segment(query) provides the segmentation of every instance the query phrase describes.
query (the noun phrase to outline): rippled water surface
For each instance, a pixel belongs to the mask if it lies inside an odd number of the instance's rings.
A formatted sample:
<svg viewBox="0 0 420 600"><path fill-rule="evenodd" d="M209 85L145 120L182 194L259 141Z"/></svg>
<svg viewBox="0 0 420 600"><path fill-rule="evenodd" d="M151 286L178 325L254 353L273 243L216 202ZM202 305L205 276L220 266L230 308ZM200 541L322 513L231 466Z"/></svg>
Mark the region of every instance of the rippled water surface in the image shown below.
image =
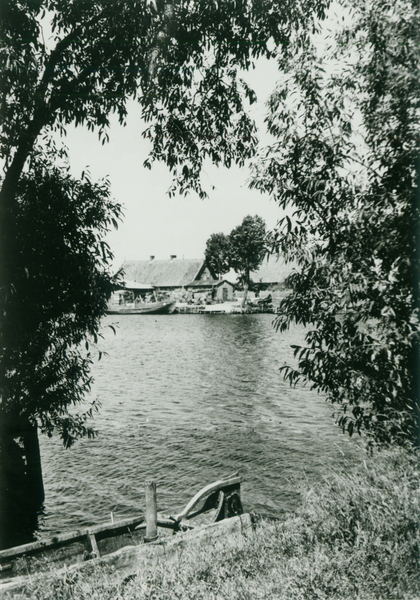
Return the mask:
<svg viewBox="0 0 420 600"><path fill-rule="evenodd" d="M95 439L79 441L72 450L64 450L58 439L41 439L46 502L42 529L44 533L56 533L107 521L112 511L115 518L123 518L144 511L144 480L154 478L158 486L158 509L163 512L172 512L183 506L198 489L224 475L237 471L243 476L242 497L245 508L273 516L294 508L298 499L292 478L302 473L309 483L321 477L325 469L351 456L352 446L334 425L330 408L320 396L306 388L291 389L279 373L279 366L293 361L289 345L303 340L303 330L294 329L284 334L276 333L272 326L273 315L172 315L107 317L103 323L104 339L99 346L108 354L93 366L95 381L91 396L100 400L103 406L94 421L100 435ZM112 332L109 324L117 324L117 335Z"/></svg>

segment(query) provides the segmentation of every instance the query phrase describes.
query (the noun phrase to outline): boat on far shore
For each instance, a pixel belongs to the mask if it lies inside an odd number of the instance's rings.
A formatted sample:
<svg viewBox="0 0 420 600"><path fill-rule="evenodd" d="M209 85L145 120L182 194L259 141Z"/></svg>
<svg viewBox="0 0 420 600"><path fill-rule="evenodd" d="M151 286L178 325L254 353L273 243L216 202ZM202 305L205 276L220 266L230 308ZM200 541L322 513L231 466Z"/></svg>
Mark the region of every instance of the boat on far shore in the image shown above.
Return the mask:
<svg viewBox="0 0 420 600"><path fill-rule="evenodd" d="M170 314L174 312L176 305L176 301L170 299L166 300L160 300L149 302L136 302L121 304L109 304L106 313L113 315L125 315L158 314Z"/></svg>
<svg viewBox="0 0 420 600"><path fill-rule="evenodd" d="M166 293L161 293L151 285L130 281L125 281L123 285L111 295L106 311L107 314L116 315L131 315L154 314L170 314L174 312L176 305L176 300L172 299Z"/></svg>

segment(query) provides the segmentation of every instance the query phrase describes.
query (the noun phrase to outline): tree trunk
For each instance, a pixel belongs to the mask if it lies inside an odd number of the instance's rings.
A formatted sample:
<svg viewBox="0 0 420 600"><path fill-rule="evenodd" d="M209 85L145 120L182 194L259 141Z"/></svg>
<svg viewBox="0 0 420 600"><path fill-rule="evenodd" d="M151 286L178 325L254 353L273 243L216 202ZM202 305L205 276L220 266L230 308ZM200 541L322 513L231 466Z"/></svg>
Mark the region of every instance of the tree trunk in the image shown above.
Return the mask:
<svg viewBox="0 0 420 600"><path fill-rule="evenodd" d="M243 290L244 294L243 297L242 308L244 308L247 306L247 302L249 283L249 275L247 274L245 280L244 278Z"/></svg>
<svg viewBox="0 0 420 600"><path fill-rule="evenodd" d="M32 425L28 422L23 432L23 442L26 460L26 474L28 487L31 491L33 505L39 507L45 499L39 443L38 436L38 430L36 425Z"/></svg>
<svg viewBox="0 0 420 600"><path fill-rule="evenodd" d="M27 422L22 422L19 417L10 418L3 418L1 423L0 442L0 549L27 543L33 541L38 522L38 514L44 498L44 493L37 427Z"/></svg>

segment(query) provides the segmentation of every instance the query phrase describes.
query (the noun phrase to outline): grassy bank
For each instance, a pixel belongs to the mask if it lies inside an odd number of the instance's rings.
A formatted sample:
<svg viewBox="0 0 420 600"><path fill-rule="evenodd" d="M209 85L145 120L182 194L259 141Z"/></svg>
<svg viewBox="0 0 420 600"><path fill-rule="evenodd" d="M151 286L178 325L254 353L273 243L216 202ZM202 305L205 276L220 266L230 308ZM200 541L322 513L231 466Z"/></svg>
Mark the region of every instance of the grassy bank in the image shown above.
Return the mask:
<svg viewBox="0 0 420 600"><path fill-rule="evenodd" d="M303 501L297 515L291 515L280 522L260 522L252 535L244 539L240 547L226 548L222 551L209 548L198 550L192 546L183 553L176 564L161 564L157 568L145 570L136 577L123 579L116 573L97 570L89 575L51 576L33 585L28 596L38 600L138 600L167 600L171 599L200 600L310 599L389 598L420 598L419 532L420 501L418 459L400 450L361 456L359 463L346 471L332 473L314 489L306 490L302 487Z"/></svg>

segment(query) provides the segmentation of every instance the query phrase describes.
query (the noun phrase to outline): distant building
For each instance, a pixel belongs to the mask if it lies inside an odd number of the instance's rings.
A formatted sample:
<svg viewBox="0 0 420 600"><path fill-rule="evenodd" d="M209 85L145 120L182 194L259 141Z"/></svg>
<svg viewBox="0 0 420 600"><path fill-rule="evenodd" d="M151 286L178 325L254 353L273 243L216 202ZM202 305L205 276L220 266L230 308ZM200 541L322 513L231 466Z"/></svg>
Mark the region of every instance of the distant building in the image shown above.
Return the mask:
<svg viewBox="0 0 420 600"><path fill-rule="evenodd" d="M198 284L211 289L213 285L221 283L217 280L215 273L208 266L204 259L178 259L174 254L168 260L157 260L152 255L149 260L137 261L125 261L122 266L124 273L124 278L143 285L149 285L162 291L170 292Z"/></svg>
<svg viewBox="0 0 420 600"><path fill-rule="evenodd" d="M159 260L152 256L147 260L141 260L125 261L122 266L126 283L125 289L134 292L134 295L138 295L144 291L154 289L172 294L181 290L188 292L196 296L204 294L213 301L231 301L234 296L234 282L228 279L218 280L214 272L206 263L205 259L179 259L174 255L165 260ZM260 290L280 290L285 288L285 281L295 266L292 262L287 264L279 255L272 255L264 259L259 269L251 273L251 277L254 283L260 284ZM238 276L234 274L234 280Z"/></svg>
<svg viewBox="0 0 420 600"><path fill-rule="evenodd" d="M185 286L185 289L195 294L202 294L204 293L211 294L211 300L223 302L232 301L234 296L234 284L226 280L208 280L204 281L195 281Z"/></svg>
<svg viewBox="0 0 420 600"><path fill-rule="evenodd" d="M296 263L286 263L280 255L276 254L272 254L265 258L264 259L259 269L256 271L251 272L251 278L254 283L259 283L262 289L283 288L285 287L285 281L296 267Z"/></svg>

